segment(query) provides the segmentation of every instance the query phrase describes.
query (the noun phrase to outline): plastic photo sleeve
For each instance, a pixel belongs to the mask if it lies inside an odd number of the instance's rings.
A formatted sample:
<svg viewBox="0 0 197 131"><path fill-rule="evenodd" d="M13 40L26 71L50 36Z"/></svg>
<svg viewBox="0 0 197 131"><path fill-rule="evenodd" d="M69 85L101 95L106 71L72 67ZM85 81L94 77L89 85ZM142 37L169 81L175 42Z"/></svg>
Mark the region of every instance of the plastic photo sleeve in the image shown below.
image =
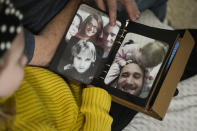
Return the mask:
<svg viewBox="0 0 197 131"><path fill-rule="evenodd" d="M117 52L114 60L105 78L104 82L106 85L110 85L110 87L115 88L123 92L142 98L146 98L151 90L157 75L163 62L169 47L167 43L160 41L147 37L133 33L127 33L124 40L123 40L122 44Z"/></svg>
<svg viewBox="0 0 197 131"><path fill-rule="evenodd" d="M65 43L65 48L61 56L60 55L60 60L57 67L58 72L63 75L67 77L71 77L71 78L86 84L90 84L103 60L103 59L107 59L115 40L120 28L121 24L118 20L116 26L111 26L109 23L109 17L103 12L89 6L85 4L81 4L75 15L72 20L70 26L65 34L63 40L64 45Z"/></svg>

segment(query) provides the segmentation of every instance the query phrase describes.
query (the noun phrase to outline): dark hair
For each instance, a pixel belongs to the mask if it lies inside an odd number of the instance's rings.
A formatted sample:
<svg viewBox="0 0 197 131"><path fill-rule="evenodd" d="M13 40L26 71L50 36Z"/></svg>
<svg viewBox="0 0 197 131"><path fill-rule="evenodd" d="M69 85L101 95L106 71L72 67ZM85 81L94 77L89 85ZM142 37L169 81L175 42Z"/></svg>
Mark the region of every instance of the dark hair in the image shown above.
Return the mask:
<svg viewBox="0 0 197 131"><path fill-rule="evenodd" d="M134 44L134 42L131 38L130 40L124 43L124 46L132 44Z"/></svg>
<svg viewBox="0 0 197 131"><path fill-rule="evenodd" d="M125 66L129 64L132 64L133 63L138 65L142 71L145 76L145 70L146 70L144 66L140 64L135 60L127 60ZM123 66L122 68L124 68Z"/></svg>
<svg viewBox="0 0 197 131"><path fill-rule="evenodd" d="M103 23L102 19L100 15L92 14L93 15L89 15L82 23L79 30L79 34L83 34L85 31L85 29L87 25L90 20L95 19L97 21L98 25L97 31L95 35L90 38L90 41L94 43L96 42L94 41L98 41L97 40L101 34L103 27Z"/></svg>
<svg viewBox="0 0 197 131"><path fill-rule="evenodd" d="M143 73L145 79L146 73L146 69L143 65L139 64L136 60L127 60L125 65L122 67L120 67L120 71L121 70L127 65L130 64L134 63L132 64L137 64L139 66Z"/></svg>

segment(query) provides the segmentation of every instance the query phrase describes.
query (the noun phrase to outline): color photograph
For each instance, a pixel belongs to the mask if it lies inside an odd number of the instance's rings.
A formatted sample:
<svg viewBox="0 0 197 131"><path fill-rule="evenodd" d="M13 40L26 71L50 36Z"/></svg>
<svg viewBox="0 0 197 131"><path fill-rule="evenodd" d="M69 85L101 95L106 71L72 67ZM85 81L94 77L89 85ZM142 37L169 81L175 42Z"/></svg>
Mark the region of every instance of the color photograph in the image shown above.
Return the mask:
<svg viewBox="0 0 197 131"><path fill-rule="evenodd" d="M160 41L140 35L133 33L127 33L123 42L119 49L111 66L106 76L104 81L106 85L109 85L122 91L141 98L146 98L148 95L152 87L160 68L164 59L169 48L168 44L164 42Z"/></svg>

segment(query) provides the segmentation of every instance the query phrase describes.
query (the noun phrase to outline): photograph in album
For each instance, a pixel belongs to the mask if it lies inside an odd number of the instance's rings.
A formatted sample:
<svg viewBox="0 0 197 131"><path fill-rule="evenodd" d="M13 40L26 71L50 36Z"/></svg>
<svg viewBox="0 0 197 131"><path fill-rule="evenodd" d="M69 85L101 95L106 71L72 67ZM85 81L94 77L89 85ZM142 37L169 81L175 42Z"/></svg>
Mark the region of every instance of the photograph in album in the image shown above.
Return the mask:
<svg viewBox="0 0 197 131"><path fill-rule="evenodd" d="M158 73L163 61L169 48L168 44L164 42L160 41L140 35L132 33L127 33L124 40L123 40L122 44L117 52L114 60L104 80L105 84L120 90L120 91L125 92L132 95L137 96L141 98L146 98L148 95L151 89L155 79Z"/></svg>
<svg viewBox="0 0 197 131"><path fill-rule="evenodd" d="M84 4L82 4L76 13L68 30L65 34L63 41L65 44L65 48L58 64L57 69L60 74L70 77L78 81L88 84L92 81L98 68L102 63L103 59L107 59L115 40L120 28L121 24L121 23L117 21L117 23L114 27L109 24L109 17L104 13Z"/></svg>

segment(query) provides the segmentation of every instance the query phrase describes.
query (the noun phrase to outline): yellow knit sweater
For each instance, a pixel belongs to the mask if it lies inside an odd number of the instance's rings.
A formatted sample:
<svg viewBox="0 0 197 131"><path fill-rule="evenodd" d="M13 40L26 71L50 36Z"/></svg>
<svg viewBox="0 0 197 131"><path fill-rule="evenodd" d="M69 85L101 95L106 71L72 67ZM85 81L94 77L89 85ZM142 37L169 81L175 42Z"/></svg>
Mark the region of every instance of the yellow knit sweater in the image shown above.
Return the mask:
<svg viewBox="0 0 197 131"><path fill-rule="evenodd" d="M112 120L108 113L111 105L111 98L108 93L104 90L96 87L86 88L82 90L81 87L69 82L67 83L59 76L45 69L36 67L25 67L25 77L20 87L14 95L16 103L16 114L14 118L14 123L10 124L10 130L19 131L76 131L80 130L89 131L106 131L111 130L111 126ZM0 128L1 131L1 125Z"/></svg>

